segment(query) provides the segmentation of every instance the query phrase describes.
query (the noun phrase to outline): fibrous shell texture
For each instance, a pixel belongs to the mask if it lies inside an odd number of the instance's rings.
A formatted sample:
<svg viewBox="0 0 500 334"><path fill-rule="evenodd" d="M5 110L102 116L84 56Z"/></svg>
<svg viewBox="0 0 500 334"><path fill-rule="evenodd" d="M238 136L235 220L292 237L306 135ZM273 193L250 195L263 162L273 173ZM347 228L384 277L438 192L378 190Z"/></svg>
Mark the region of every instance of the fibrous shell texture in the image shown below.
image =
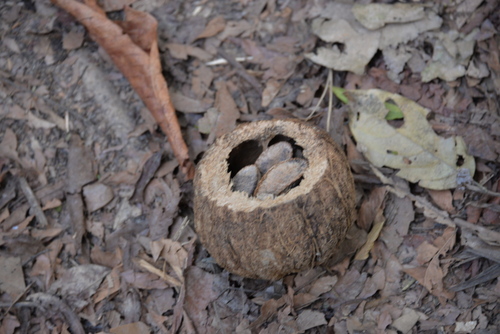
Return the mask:
<svg viewBox="0 0 500 334"><path fill-rule="evenodd" d="M335 254L339 243L355 218L355 193L353 180L348 163L343 152L327 133L300 121L286 120L273 120L246 123L218 139L205 154L198 166L194 182L195 190L194 204L196 229L201 241L219 265L236 274L250 278L279 279L288 274L305 270L322 264ZM234 191L232 178L239 170L254 163L268 144L277 138L290 142L296 148L300 149L303 159L307 160L307 166L298 185L279 195L261 199L242 191Z"/></svg>

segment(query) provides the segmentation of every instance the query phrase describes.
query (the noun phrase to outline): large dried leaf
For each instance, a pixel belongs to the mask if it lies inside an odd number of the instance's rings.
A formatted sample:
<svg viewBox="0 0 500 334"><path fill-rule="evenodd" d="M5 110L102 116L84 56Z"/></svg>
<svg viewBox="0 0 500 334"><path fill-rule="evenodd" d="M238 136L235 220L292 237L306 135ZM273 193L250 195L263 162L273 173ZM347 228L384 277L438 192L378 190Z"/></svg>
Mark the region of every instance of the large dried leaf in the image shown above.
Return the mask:
<svg viewBox="0 0 500 334"><path fill-rule="evenodd" d="M317 49L315 53L306 54L306 57L314 62L332 69L343 71L351 71L357 74L363 74L365 67L375 54L379 46L380 33L376 32L362 34L353 29L349 23L345 20L333 21L329 21L321 19L315 19L312 25L313 32L323 40L328 42L343 43L345 46L343 51L338 48L331 48L321 47Z"/></svg>
<svg viewBox="0 0 500 334"><path fill-rule="evenodd" d="M25 287L23 271L21 264L21 259L18 257L6 257L0 256L0 266L3 270L0 270L0 291L6 292L10 295L12 299L18 298L25 290Z"/></svg>
<svg viewBox="0 0 500 334"><path fill-rule="evenodd" d="M183 139L175 112L162 71L157 42L157 20L149 14L135 10L129 7L124 7L125 21L114 22L108 19L105 13L97 4L95 0L87 0L85 4L72 0L52 0L52 2L66 10L85 26L94 39L100 44L127 79L153 115L168 138L183 173L190 179L194 176L194 166L189 158L187 146Z"/></svg>
<svg viewBox="0 0 500 334"><path fill-rule="evenodd" d="M423 5L419 4L402 4L404 3L388 4L373 3L365 5L356 4L352 7L352 11L357 20L364 26L371 30L377 29L382 27L388 23L400 23L417 21L425 17Z"/></svg>
<svg viewBox="0 0 500 334"><path fill-rule="evenodd" d="M89 303L89 297L95 293L99 287L104 277L109 273L109 269L105 267L93 264L86 264L77 266L76 266L67 270L60 279L53 283L49 290L50 293L59 295L77 308L82 308Z"/></svg>
<svg viewBox="0 0 500 334"><path fill-rule="evenodd" d="M364 260L368 258L369 254L372 249L375 242L378 238L383 227L385 223L385 218L383 214L383 208L379 208L376 214L374 221L373 226L368 235L366 243L359 249L355 257L355 260Z"/></svg>
<svg viewBox="0 0 500 334"><path fill-rule="evenodd" d="M397 175L412 182L418 182L421 187L440 190L457 187L457 176L459 172L466 172L473 176L475 171L475 162L473 157L467 154L465 143L461 137L454 137L444 138L437 135L426 119L429 110L402 96L375 89L369 90L352 90L345 93L349 98L350 114L350 128L358 144L358 148L370 162L379 167L384 166L399 169ZM403 124L400 128L391 125L385 118L389 111L386 107L386 101L398 106L404 115Z"/></svg>

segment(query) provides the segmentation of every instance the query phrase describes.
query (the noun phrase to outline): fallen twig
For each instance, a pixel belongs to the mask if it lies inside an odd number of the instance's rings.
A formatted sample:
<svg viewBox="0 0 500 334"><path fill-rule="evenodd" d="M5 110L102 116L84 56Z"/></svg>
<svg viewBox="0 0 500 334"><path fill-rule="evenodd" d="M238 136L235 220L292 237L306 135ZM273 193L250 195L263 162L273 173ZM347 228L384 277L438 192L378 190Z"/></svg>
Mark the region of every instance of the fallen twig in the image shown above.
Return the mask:
<svg viewBox="0 0 500 334"><path fill-rule="evenodd" d="M167 274L161 270L155 267L146 261L142 259L138 259L137 264L146 270L158 276L168 283L174 287L180 287L182 284L182 282L175 278Z"/></svg>
<svg viewBox="0 0 500 334"><path fill-rule="evenodd" d="M107 18L105 12L97 5L95 0L85 0L85 4L74 0L50 0L55 4L74 16L80 23L84 25L95 40L108 54L118 68L128 80L153 115L162 130L166 134L182 171L188 180L194 178L194 164L189 158L187 145L184 141L177 118L162 71L157 42L157 22L151 15L125 7L125 21L115 23Z"/></svg>

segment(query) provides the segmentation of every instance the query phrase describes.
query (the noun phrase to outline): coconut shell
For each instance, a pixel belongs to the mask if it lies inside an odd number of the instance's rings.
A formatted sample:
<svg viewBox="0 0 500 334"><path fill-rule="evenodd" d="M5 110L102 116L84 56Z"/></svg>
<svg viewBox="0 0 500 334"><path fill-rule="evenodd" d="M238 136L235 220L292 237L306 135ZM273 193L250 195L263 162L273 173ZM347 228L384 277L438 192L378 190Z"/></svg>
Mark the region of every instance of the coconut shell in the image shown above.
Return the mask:
<svg viewBox="0 0 500 334"><path fill-rule="evenodd" d="M195 227L201 241L218 264L231 272L245 277L275 280L288 274L302 271L322 264L336 254L339 243L343 240L355 217L355 194L353 178L344 153L325 131L296 120L273 120L242 124L231 132L219 138L207 151L198 165L194 181L195 192L194 201ZM283 137L301 151L308 164L299 184L279 196L261 199L240 191L233 191L233 177L244 167L255 163L267 142Z"/></svg>

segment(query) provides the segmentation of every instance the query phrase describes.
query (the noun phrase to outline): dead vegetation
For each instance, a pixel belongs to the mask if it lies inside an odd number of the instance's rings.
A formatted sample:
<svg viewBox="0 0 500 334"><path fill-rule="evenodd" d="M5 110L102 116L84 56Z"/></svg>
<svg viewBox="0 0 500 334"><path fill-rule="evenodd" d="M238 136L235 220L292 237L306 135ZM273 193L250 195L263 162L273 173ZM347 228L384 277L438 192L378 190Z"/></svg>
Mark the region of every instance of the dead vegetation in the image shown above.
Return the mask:
<svg viewBox="0 0 500 334"><path fill-rule="evenodd" d="M72 15L46 0L4 1L0 5L0 295L0 332L5 333L302 333L496 333L500 327L499 308L500 212L500 116L499 0L418 3L365 7L344 2L312 1L101 1L105 14L88 1L94 14ZM357 220L341 247L346 259L275 281L245 279L220 268L199 242L193 224L192 162L197 163L215 140L243 122L286 118L302 119L323 128L344 148L356 182ZM453 162L460 167L472 156L475 164L473 175L457 172L452 187L430 189L400 174L403 168L374 162L353 132L348 106L331 95L330 85L357 92L374 88L405 97L430 110L424 122L441 138L461 137L466 148ZM129 4L138 11L152 15L149 26L127 25L122 7ZM110 19L97 28L79 24L90 16ZM177 118L181 132L169 130L173 121L159 122L163 112ZM365 17L367 12L386 11L392 14L379 22ZM382 119L394 132L402 127L401 121ZM124 43L123 30L138 38L132 43ZM393 159L399 148L393 146L384 153ZM113 50L105 47L103 40L117 44ZM148 31L157 21L157 35ZM166 111L170 99L176 111ZM59 5L73 0L56 0Z"/></svg>

